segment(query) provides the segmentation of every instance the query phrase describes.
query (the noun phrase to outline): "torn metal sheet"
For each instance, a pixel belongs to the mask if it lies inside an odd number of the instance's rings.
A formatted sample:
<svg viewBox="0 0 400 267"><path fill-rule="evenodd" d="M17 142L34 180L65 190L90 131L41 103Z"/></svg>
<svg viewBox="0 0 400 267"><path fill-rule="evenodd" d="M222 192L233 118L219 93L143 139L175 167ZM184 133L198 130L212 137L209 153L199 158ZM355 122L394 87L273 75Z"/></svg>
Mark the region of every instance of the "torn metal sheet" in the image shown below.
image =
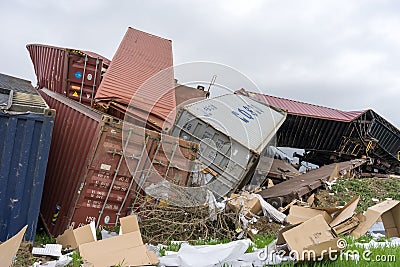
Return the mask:
<svg viewBox="0 0 400 267"><path fill-rule="evenodd" d="M262 157L259 162L257 166L254 174L252 178L251 184L258 184L262 186L266 184L268 178L271 179L274 184L277 184L283 181L292 179L302 174L295 168L290 164L282 160L276 159L269 157Z"/></svg>
<svg viewBox="0 0 400 267"><path fill-rule="evenodd" d="M293 179L283 182L272 187L261 191L259 194L271 204L275 207L280 207L285 205L289 203L294 199L298 199L312 191L322 186L331 176L333 172L337 169L341 175L342 175L360 166L366 162L364 159L353 160L344 162L327 165L320 168L299 176Z"/></svg>

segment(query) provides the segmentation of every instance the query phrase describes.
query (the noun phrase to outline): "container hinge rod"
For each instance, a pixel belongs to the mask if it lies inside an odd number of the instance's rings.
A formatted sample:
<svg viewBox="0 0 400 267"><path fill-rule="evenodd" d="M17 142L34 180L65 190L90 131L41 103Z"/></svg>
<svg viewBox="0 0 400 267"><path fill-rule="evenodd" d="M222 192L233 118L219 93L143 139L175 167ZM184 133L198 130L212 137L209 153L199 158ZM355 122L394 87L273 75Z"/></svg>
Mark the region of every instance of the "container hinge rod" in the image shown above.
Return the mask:
<svg viewBox="0 0 400 267"><path fill-rule="evenodd" d="M100 221L102 215L106 206L108 200L114 185L116 179L124 158L123 155L123 153L121 153L121 156L117 166L117 168L113 177L113 179L102 207L100 211L99 212L99 216L96 225L96 229L98 228ZM129 132L126 144L125 145L123 151L126 151L127 146L129 142L131 135L132 132L130 130Z"/></svg>
<svg viewBox="0 0 400 267"><path fill-rule="evenodd" d="M169 162L165 173L165 178L169 177L168 176L168 173L170 169L170 168L173 164L172 165L172 160L173 160L177 149L179 145L179 143L176 143L172 152L171 156L171 160L167 161Z"/></svg>
<svg viewBox="0 0 400 267"><path fill-rule="evenodd" d="M143 177L143 172L147 170L143 169L146 167L147 161L147 157L143 167L142 172L140 178L140 182L137 187L135 199L133 203L132 208L134 208L138 199L138 194L139 196L140 191L145 183L149 175L155 160L158 154L159 150L160 147L162 146L160 142L157 142L156 147L155 154L154 152L153 158L150 163L150 165L148 169L146 174ZM150 150L151 152L151 147ZM153 141L155 141L154 139ZM153 146L153 143L152 144Z"/></svg>
<svg viewBox="0 0 400 267"><path fill-rule="evenodd" d="M94 75L93 85L92 89L91 102L91 107L93 107L94 94L96 86L97 86L96 82L97 78L97 74L99 62L100 62L98 58L96 60L96 65Z"/></svg>
<svg viewBox="0 0 400 267"><path fill-rule="evenodd" d="M134 159L139 160L142 158L140 156L136 156L133 154L130 156L125 155L125 158L133 160Z"/></svg>
<svg viewBox="0 0 400 267"><path fill-rule="evenodd" d="M137 157L136 157L139 161L136 166L135 170L132 174L131 181L125 195L120 207L120 208L116 215L117 215L116 218L115 225L117 225L119 217L127 199L129 195L132 188L133 184L135 180L135 176L138 171L140 164L140 160L143 156L146 150L147 145L149 137L150 136L146 136L143 147L141 152L141 156ZM129 142L129 138L128 137L127 142ZM132 157L134 157L133 154Z"/></svg>
<svg viewBox="0 0 400 267"><path fill-rule="evenodd" d="M88 59L88 57L89 56L85 55L85 61L84 65L82 81L80 91L80 96L79 100L80 104L82 102L82 98L83 90L85 79L86 71L86 67Z"/></svg>
<svg viewBox="0 0 400 267"><path fill-rule="evenodd" d="M115 149L112 151L108 151L108 153L112 154L113 158L116 154L117 155L123 156L123 151L118 151Z"/></svg>

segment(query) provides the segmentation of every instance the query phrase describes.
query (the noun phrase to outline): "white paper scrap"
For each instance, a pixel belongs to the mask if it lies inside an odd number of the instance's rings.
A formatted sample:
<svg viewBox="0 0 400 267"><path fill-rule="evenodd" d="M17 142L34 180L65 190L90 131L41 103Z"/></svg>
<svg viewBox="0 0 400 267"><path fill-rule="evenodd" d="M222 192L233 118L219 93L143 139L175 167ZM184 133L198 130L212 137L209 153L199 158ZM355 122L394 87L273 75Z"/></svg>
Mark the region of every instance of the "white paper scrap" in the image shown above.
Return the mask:
<svg viewBox="0 0 400 267"><path fill-rule="evenodd" d="M44 248L38 248L34 247L32 251L32 254L36 255L40 255L57 257L61 257L62 255L61 251L62 247L62 245L58 244L46 244Z"/></svg>

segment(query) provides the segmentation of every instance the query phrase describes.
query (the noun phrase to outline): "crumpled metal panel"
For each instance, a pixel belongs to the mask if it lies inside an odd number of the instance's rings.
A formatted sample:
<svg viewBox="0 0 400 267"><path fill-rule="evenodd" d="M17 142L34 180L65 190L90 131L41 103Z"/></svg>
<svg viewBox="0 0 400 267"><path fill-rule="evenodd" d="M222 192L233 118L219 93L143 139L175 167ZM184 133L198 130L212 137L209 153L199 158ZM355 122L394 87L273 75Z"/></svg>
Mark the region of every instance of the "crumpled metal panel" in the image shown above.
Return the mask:
<svg viewBox="0 0 400 267"><path fill-rule="evenodd" d="M304 174L283 182L261 191L259 193L263 198L267 200L277 198L281 198L288 203L294 198L299 198L310 192L315 189L321 187L330 177L336 170L336 167L339 173L343 174L356 168L364 164L367 161L364 159L357 159L354 160L326 165L314 170L308 172Z"/></svg>
<svg viewBox="0 0 400 267"><path fill-rule="evenodd" d="M368 110L358 111L343 111L331 108L315 105L293 100L263 94L245 91L243 88L239 90L235 91L235 94L245 95L266 103L274 107L280 108L287 111L288 114L295 115L332 120L347 122L349 122L355 119L366 112Z"/></svg>

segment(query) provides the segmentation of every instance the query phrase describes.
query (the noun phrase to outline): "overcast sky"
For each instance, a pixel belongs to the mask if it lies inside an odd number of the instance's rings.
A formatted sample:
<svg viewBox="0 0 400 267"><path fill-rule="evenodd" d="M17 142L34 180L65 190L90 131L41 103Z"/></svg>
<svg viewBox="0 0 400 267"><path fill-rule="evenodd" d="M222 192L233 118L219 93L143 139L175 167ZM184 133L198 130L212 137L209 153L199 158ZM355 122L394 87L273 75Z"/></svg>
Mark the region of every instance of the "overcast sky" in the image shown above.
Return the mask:
<svg viewBox="0 0 400 267"><path fill-rule="evenodd" d="M25 45L29 43L41 43L94 51L111 59L128 26L173 40L174 64L196 61L209 61L227 65L239 71L248 77L265 93L345 110L355 110L372 108L399 127L400 123L399 101L400 95L400 1L373 1L231 1L154 1L56 0L18 0L0 2L2 13L0 55L0 72L28 79L36 84L35 74ZM244 86L239 80L237 90Z"/></svg>

